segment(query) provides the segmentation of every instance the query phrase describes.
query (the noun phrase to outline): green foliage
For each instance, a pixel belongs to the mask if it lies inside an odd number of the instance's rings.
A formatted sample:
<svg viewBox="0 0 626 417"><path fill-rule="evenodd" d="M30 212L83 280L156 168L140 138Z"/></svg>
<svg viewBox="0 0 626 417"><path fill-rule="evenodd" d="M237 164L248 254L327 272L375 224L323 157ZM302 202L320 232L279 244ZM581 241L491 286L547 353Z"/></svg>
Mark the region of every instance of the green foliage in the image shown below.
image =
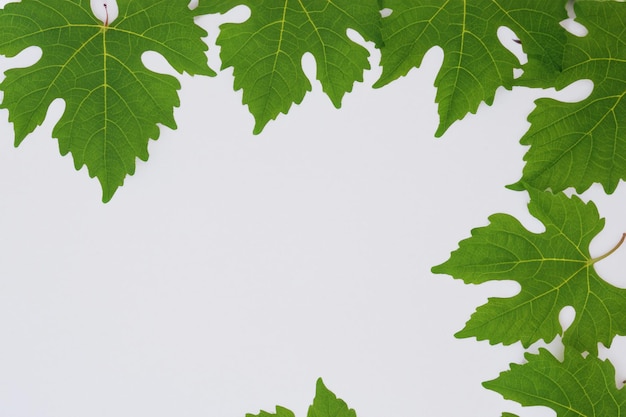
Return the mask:
<svg viewBox="0 0 626 417"><path fill-rule="evenodd" d="M557 192L573 186L579 193L587 189L595 182L601 183L608 194L616 189L620 180L626 178L626 99L626 76L626 3L610 1L584 1L575 2L577 20L587 28L589 35L581 37L569 34L563 62L563 71L556 81L556 88L562 88L580 79L591 79L594 84L594 90L588 98L578 103L564 103L549 99L538 100L536 109L530 116L531 127L520 143L532 146L525 157L526 163L522 181L541 189L549 188Z"/></svg>
<svg viewBox="0 0 626 417"><path fill-rule="evenodd" d="M103 201L109 201L117 188L122 185L126 174L134 174L136 158L148 160L147 142L160 136L157 122L174 129L173 107L180 105L177 93L180 85L176 78L147 70L140 59L145 51L155 51L162 54L177 71L208 75L214 74L206 64L206 45L201 39L207 33L194 23L192 14L184 1L158 0L119 0L120 15L110 26L106 27L93 14L88 0L50 0L44 1L24 0L19 3L8 3L0 13L0 54L14 56L29 46L40 46L43 57L31 67L8 70L0 88L4 93L2 107L9 110L10 120L14 124L16 146L43 121L53 99L62 98L67 106L52 135L58 139L61 155L71 152L77 169L87 165L90 176L99 178L103 191Z"/></svg>
<svg viewBox="0 0 626 417"><path fill-rule="evenodd" d="M563 342L580 351L586 351L596 354L598 341L609 347L614 336L626 334L626 290L616 288L600 278L592 265L603 257L592 259L588 250L591 240L602 230L604 223L592 201L586 204L576 197L569 198L562 194L554 195L550 193L530 190L529 212L545 225L545 232L537 234L528 231L512 216L501 214L490 216L490 225L472 230L472 237L461 242L448 261L433 268L433 272L449 274L468 283L477 284L492 280L514 280L521 284L521 292L512 298L492 298L475 312L458 337L475 337L495 343L509 344L519 341L526 347L540 339L549 342L562 332L558 317L560 309L572 305L576 311L576 318L564 335Z"/></svg>
<svg viewBox="0 0 626 417"><path fill-rule="evenodd" d="M308 410L307 417L356 417L356 412L348 407L344 401L336 397L324 384L320 377L316 384L316 394L313 403ZM275 415L262 411L258 415L246 414L246 417L294 417L294 412L282 407L277 406Z"/></svg>
<svg viewBox="0 0 626 417"><path fill-rule="evenodd" d="M276 406L276 411L275 413L271 413L264 411L260 411L260 413L255 415L253 414L246 414L246 417L295 417L294 413L291 411L285 408L280 406Z"/></svg>
<svg viewBox="0 0 626 417"><path fill-rule="evenodd" d="M312 53L317 63L317 76L324 90L335 106L339 109L344 94L351 91L355 81L363 81L363 71L370 68L367 50L349 39L346 32L350 28L358 31L365 39L380 43L378 0L336 0L331 2L324 0L291 1L286 0L254 1L232 0L203 0L195 12L199 14L223 13L243 3L251 9L251 17L244 24L222 24L217 42L221 47L222 68L234 67L235 90L243 89L243 103L247 104L256 120L255 133L260 133L266 124L280 113L287 113L293 103L300 103L312 87L301 66L302 56L308 52Z"/></svg>
<svg viewBox="0 0 626 417"><path fill-rule="evenodd" d="M483 383L485 387L501 394L507 399L513 400L527 406L547 406L556 412L557 417L597 417L622 416L626 411L626 392L624 388L618 390L615 383L615 372L613 366L608 362L591 355L584 358L576 352L566 352L565 359L562 363L545 349L540 349L539 355L526 354L527 363L522 365L512 364L510 370L502 373L497 379Z"/></svg>
<svg viewBox="0 0 626 417"><path fill-rule="evenodd" d="M435 81L437 89L436 100L439 104L440 126L435 135L441 136L452 124L470 112L475 113L482 100L491 106L497 88L501 86L510 89L515 83L513 70L521 66L518 59L500 44L497 33L499 27L506 26L514 31L522 43L530 61L524 67L524 77L517 81L535 85L546 85L554 79L560 70L565 34L558 22L567 18L564 1L508 0L503 1L485 0L472 1L450 0L443 2L439 0L410 1L406 0L383 0L383 6L392 10L391 16L382 19L382 29L385 45L382 49L382 61L383 73L376 86L380 87L406 74L414 67L419 67L426 52L434 46L440 46L444 53L443 65Z"/></svg>
<svg viewBox="0 0 626 417"><path fill-rule="evenodd" d="M344 401L336 397L324 384L321 378L318 378L316 385L316 395L313 403L309 408L307 415L307 417L356 417L356 412L348 407Z"/></svg>
<svg viewBox="0 0 626 417"><path fill-rule="evenodd" d="M336 108L369 66L367 50L348 38L347 31L353 29L381 49L382 75L374 87L382 87L420 66L427 51L436 45L442 48L445 58L435 81L441 122L435 135L441 136L453 123L476 110L482 101L491 106L497 89L521 86L562 88L579 79L591 79L595 87L590 97L578 103L563 103L548 99L539 100L529 119L531 127L520 143L530 145L522 178L512 189L528 189L531 199L528 211L545 225L544 233L530 233L513 217L499 213L490 217L490 225L473 230L472 237L461 242L448 261L433 268L433 272L449 274L473 285L493 280L514 280L522 286L519 294L509 298L492 298L475 312L457 337L473 337L507 345L519 341L526 347L539 340L550 341L562 333L567 355L562 363L544 350L483 385L525 405L549 405L559 417L624 415L625 389L616 390L612 365L597 358L599 342L609 347L615 335L626 335L626 291L606 283L594 270L594 264L616 250L592 259L588 244L605 226L593 203L556 193L573 186L580 193L597 181L610 194L626 176L626 3L616 1L575 0L576 19L590 31L584 38L569 34L559 25L566 17L565 1L513 0L333 0L200 0L197 9L190 11L187 0L118 0L119 18L107 25L94 17L88 0L23 0L0 9L0 54L11 57L34 45L42 49L42 58L31 67L9 69L0 87L4 95L1 108L7 109L15 130L16 147L43 122L53 100L64 99L66 109L53 131L62 155L72 153L76 169L87 166L90 176L99 178L105 203L135 170L135 159L148 160L148 141L159 137L158 123L174 129L173 108L179 105L177 78L147 70L140 59L144 51L160 52L179 73L214 75L206 62L205 31L194 23L195 16L226 12L240 4L249 7L252 16L244 22L223 24L216 42L221 48L222 68L233 67L235 90L243 89L243 100L256 119L254 133L259 133L268 122L302 101L312 85L300 66L303 55L310 52L315 58L318 80ZM326 388L320 378L307 417L356 417L355 412ZM514 31L529 59L523 66L500 42L496 33L503 25ZM557 316L564 306L574 306L576 319L564 333ZM277 405L275 414L261 411L258 417L295 417L291 411ZM513 71L520 66L524 74L516 80Z"/></svg>

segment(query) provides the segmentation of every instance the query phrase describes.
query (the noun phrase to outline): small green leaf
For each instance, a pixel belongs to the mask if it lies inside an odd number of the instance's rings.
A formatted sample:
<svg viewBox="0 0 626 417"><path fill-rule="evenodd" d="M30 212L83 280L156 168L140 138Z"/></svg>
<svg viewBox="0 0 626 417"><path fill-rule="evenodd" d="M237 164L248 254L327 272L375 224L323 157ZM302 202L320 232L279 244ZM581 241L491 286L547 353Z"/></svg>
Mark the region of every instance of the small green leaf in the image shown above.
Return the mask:
<svg viewBox="0 0 626 417"><path fill-rule="evenodd" d="M274 413L273 414L265 411L260 411L260 413L258 414L246 414L246 417L295 417L294 413L291 411L285 408L280 406L276 406L276 412Z"/></svg>
<svg viewBox="0 0 626 417"><path fill-rule="evenodd" d="M347 404L342 400L337 398L324 384L320 377L316 384L316 394L313 403L308 410L307 417L356 417L355 411L348 408ZM277 405L275 414L271 414L262 410L259 415L246 414L246 417L294 417L293 412Z"/></svg>
<svg viewBox="0 0 626 417"><path fill-rule="evenodd" d="M117 188L122 185L125 177L135 172L135 159L148 160L148 139L157 139L159 135L158 123L174 129L173 107L180 105L177 93L180 85L176 78L147 70L140 59L144 52L153 51L161 53L178 72L213 75L206 63L206 44L201 40L207 33L195 24L187 0L118 0L119 17L107 27L92 14L89 0L24 0L18 3L9 3L0 12L0 54L13 57L31 45L42 49L42 58L31 67L6 70L6 78L0 85L4 95L1 107L9 110L9 120L14 123L16 147L44 120L50 105L57 98L65 100L65 111L52 133L58 139L61 155L71 152L77 170L86 164L90 177L97 177L102 185L103 201L109 201Z"/></svg>
<svg viewBox="0 0 626 417"><path fill-rule="evenodd" d="M353 409L349 409L346 403L342 400L337 398L324 384L321 378L318 378L316 386L316 395L313 403L309 408L307 415L307 417L356 417L356 413Z"/></svg>
<svg viewBox="0 0 626 417"><path fill-rule="evenodd" d="M222 68L234 67L234 90L243 89L243 101L257 120L253 133L260 133L268 122L274 119L281 113L287 113L293 103L301 103L307 91L311 91L311 85L302 68L301 61L304 54L309 52L315 57L318 76L324 91L338 109L344 94L351 91L355 81L363 81L363 71L370 68L367 50L349 39L347 29L355 29L366 39L378 44L382 41L379 29L380 14L378 0L336 0L331 2L326 0L276 0L260 1L238 0L201 0L196 14L224 13L238 5L245 5L251 9L251 16L245 23L221 25L217 42L221 47Z"/></svg>
<svg viewBox="0 0 626 417"><path fill-rule="evenodd" d="M592 355L583 358L579 353L566 351L565 360L561 362L545 349L540 349L539 354L526 354L527 363L522 365L512 364L509 371L501 373L497 379L483 383L484 387L499 393L506 399L513 400L525 406L547 406L556 412L557 417L614 417L626 415L626 390L622 388L618 390L615 383L615 371L609 360L603 361Z"/></svg>
<svg viewBox="0 0 626 417"><path fill-rule="evenodd" d="M579 193L587 189L595 182L602 184L607 193L613 193L620 180L626 179L626 60L626 3L613 1L589 1L577 0L575 4L576 20L588 29L588 36L580 37L569 34L562 74L557 80L556 87L560 89L580 79L591 79L595 85L593 91L587 99L577 103L564 103L549 99L538 99L536 108L529 117L531 127L520 143L531 146L524 158L527 162L523 172L522 181L535 188L551 189L554 193L573 186ZM513 189L523 188L522 184L514 184Z"/></svg>
<svg viewBox="0 0 626 417"><path fill-rule="evenodd" d="M512 298L491 298L475 312L457 337L474 337L494 343L510 344L520 340L525 348L542 338L548 343L563 331L558 319L559 312L566 306L572 306L576 312L575 319L564 335L563 342L579 351L588 351L596 355L599 342L609 347L615 335L626 335L626 290L614 287L598 276L593 265L607 255L591 259L589 252L589 243L603 229L604 223L592 202L585 203L576 197L569 198L562 194L554 195L550 193L530 190L529 212L545 225L545 232L538 234L528 231L512 216L501 214L490 216L490 225L472 230L472 237L461 242L448 261L432 269L434 273L444 273L463 280L469 284L478 284L493 280L512 280L521 283L521 291Z"/></svg>
<svg viewBox="0 0 626 417"><path fill-rule="evenodd" d="M375 87L381 87L406 74L414 67L419 67L426 52L435 46L440 46L444 53L443 63L435 81L437 92L436 100L439 105L440 124L435 136L440 136L456 121L462 119L468 112L475 113L482 100L491 106L497 88L501 86L509 89L514 85L549 86L560 71L566 31L558 24L566 18L565 0L551 1L521 0L422 0L418 1L396 0L383 0L383 7L392 10L391 15L382 19L382 30L384 43L381 62L383 72ZM523 66L524 76L518 80L514 79L513 70L521 66L517 58L500 43L496 32L502 25L516 32L528 57L528 63Z"/></svg>

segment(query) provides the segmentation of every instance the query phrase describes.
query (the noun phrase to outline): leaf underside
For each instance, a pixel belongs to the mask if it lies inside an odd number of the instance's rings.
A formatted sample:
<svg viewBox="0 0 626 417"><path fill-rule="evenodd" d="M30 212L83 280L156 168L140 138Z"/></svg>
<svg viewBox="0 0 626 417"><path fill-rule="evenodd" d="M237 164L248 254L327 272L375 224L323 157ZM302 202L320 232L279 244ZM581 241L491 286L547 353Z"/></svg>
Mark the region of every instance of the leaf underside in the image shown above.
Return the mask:
<svg viewBox="0 0 626 417"><path fill-rule="evenodd" d="M514 85L549 87L560 71L566 32L558 23L567 18L565 6L567 0L549 1L523 0L445 0L422 0L418 1L398 0L383 0L383 7L391 10L391 15L382 19L383 44L381 63L384 71L374 87L381 87L406 74L413 68L420 66L426 52L435 46L442 47L444 54L443 63L434 83L437 88L436 100L439 105L440 124L435 136L440 136L456 121L461 119L468 113L475 113L480 103L492 104L497 88L502 87L509 89ZM502 26L510 28L518 36L528 57L528 63L521 66L517 58L500 43L496 32ZM514 79L513 69L522 67L524 75L519 79Z"/></svg>
<svg viewBox="0 0 626 417"><path fill-rule="evenodd" d="M126 176L135 173L135 159L148 160L148 139L157 139L159 135L158 123L175 130L173 108L179 105L177 91L180 87L178 80L171 76L152 72L142 64L141 55L149 50L162 54L179 73L214 75L206 64L206 44L201 40L207 33L195 24L187 0L118 0L119 17L107 27L93 15L89 0L24 0L18 3L9 3L0 12L0 54L13 57L29 46L38 46L42 51L42 58L35 64L26 68L17 68L6 71L6 78L0 85L4 97L1 107L9 110L9 119L14 125L16 147L44 120L50 105L56 98L65 100L65 111L53 131L62 155L72 154L76 170L86 164L90 176L99 178L103 192L103 201L109 201Z"/></svg>
<svg viewBox="0 0 626 417"><path fill-rule="evenodd" d="M490 298L486 304L478 308L456 337L474 337L494 343L512 344L519 341L526 347L541 339L550 342L557 335L563 333L558 318L560 311L567 306L572 306L576 312L575 320L564 334L563 343L581 352L597 354L599 342L609 347L615 335L626 335L626 291L613 286L602 279L593 268L595 261L589 254L589 243L604 227L604 220L600 218L594 203L585 203L576 197L569 198L563 194L554 195L550 193L531 190L530 213L545 225L545 232L537 234L528 231L513 217L503 214L492 215L488 226L474 229L471 238L462 241L446 262L433 268L433 272L448 274L469 284L478 284L493 280L515 280L522 286L519 294L510 298Z"/></svg>
<svg viewBox="0 0 626 417"><path fill-rule="evenodd" d="M547 406L556 412L557 417L596 417L623 416L626 412L626 392L624 388L618 390L615 383L615 371L611 363L590 355L586 358L575 352L566 352L564 361L560 362L547 350L541 348L537 355L526 353L527 363L522 365L512 364L510 370L502 373L494 380L483 383L486 388L498 392L506 399L513 400L525 406Z"/></svg>
<svg viewBox="0 0 626 417"><path fill-rule="evenodd" d="M305 0L271 0L265 1L227 0L201 0L196 11L197 15L223 13L239 5L246 5L251 11L250 19L242 23L228 23L221 26L217 42L221 49L222 68L234 67L234 90L243 89L243 101L257 120L253 133L259 134L269 121L273 120L281 113L287 113L292 105L301 103L306 93L311 90L311 85L302 68L301 61L304 54L310 52L316 60L317 77L324 91L336 107L340 107L344 94L351 91L355 82L363 80L363 71L370 68L367 50L348 38L347 29L354 29L368 41L381 42L379 27L380 14L378 0Z"/></svg>
<svg viewBox="0 0 626 417"><path fill-rule="evenodd" d="M579 194L595 183L601 183L607 193L612 193L620 181L626 178L626 76L626 3L613 1L592 1L578 0L575 4L576 20L587 28L588 34L583 37L568 35L563 70L556 82L556 87L560 89L580 79L590 79L595 85L590 97L576 103L565 103L550 99L538 99L536 108L529 117L532 126L520 142L531 146L525 157L526 163L521 181L511 188L522 189L524 183L538 189L550 189L557 192L573 186Z"/></svg>

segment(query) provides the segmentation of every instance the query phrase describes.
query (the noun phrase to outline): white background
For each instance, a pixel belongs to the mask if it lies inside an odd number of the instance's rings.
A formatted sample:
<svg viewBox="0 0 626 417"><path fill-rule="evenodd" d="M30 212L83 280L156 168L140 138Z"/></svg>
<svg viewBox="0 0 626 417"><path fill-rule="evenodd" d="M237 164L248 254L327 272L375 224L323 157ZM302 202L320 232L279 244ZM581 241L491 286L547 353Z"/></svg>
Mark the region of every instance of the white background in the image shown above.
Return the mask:
<svg viewBox="0 0 626 417"><path fill-rule="evenodd" d="M437 121L433 82L443 56L439 49L432 50L421 69L378 91L370 88L380 74L378 54L369 43L373 69L345 100L341 111L333 108L317 81L303 103L268 125L260 136L252 136L253 118L241 104L241 92L232 92L232 70L225 70L215 78L182 76L181 105L175 112L179 130L161 129L161 139L150 144L150 157L106 205L101 203L99 185L83 170L76 172L70 157L61 157L50 131L63 110L62 102L55 103L44 125L15 150L7 112L0 110L0 417L238 417L283 405L304 417L319 377L361 417L416 416L500 416L506 410L524 417L556 415L544 408L522 408L479 385L523 359L520 345L505 347L452 336L488 296L511 296L519 288L511 282L470 287L448 276L430 274L431 267L444 261L473 228L486 225L488 216L498 211L513 214L536 233L542 226L526 212L527 195L503 188L520 178L525 150L517 142L528 127L526 119L536 97L582 98L587 90L579 85L560 93L528 90L498 91L494 107L485 106L452 127L441 140L433 137ZM622 185L614 195L606 198L598 186L582 196L595 199L608 227L592 244L592 256L607 252L626 230L623 212L626 194ZM607 280L624 288L625 248L597 266ZM617 339L610 353L618 362L618 381L626 378L625 340ZM200 18L213 44L219 23L234 16ZM218 47L210 46L209 63L219 69ZM312 59L304 57L308 73L314 78ZM0 71L17 63L3 58Z"/></svg>

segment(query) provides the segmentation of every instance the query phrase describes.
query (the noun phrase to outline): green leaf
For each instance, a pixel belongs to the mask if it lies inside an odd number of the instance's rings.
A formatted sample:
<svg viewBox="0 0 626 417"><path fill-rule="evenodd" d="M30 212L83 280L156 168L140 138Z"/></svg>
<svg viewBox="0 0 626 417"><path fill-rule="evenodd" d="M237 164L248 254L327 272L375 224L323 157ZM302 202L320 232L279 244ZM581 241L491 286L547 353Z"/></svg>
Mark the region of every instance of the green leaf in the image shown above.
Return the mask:
<svg viewBox="0 0 626 417"><path fill-rule="evenodd" d="M324 384L321 378L318 378L316 385L316 395L313 403L309 408L307 415L307 417L356 417L356 412L353 410L348 408L347 404L342 400L337 398Z"/></svg>
<svg viewBox="0 0 626 417"><path fill-rule="evenodd" d="M8 70L0 88L5 93L1 107L9 110L9 120L14 123L16 147L43 121L52 101L58 98L65 100L65 111L52 133L58 139L61 155L71 152L77 170L86 164L90 177L97 177L102 185L103 201L109 201L117 188L122 185L126 174L134 174L136 158L148 160L148 140L159 137L157 122L174 129L173 107L180 105L177 93L180 85L176 78L147 70L140 58L146 50L161 53L177 71L193 74L213 74L206 64L206 45L201 40L207 33L194 23L194 15L188 8L186 0L118 0L119 17L107 27L93 15L89 0L24 0L18 3L9 3L0 12L0 54L14 56L31 45L42 49L42 58L31 67Z"/></svg>
<svg viewBox="0 0 626 417"><path fill-rule="evenodd" d="M381 61L383 72L375 87L381 87L406 74L414 67L419 67L426 52L434 46L440 46L444 53L443 63L435 81L437 92L436 100L439 105L440 124L435 136L440 136L456 121L461 119L469 112L475 113L482 100L491 106L497 88L501 86L509 89L515 84L534 86L548 86L560 71L565 35L558 23L567 18L565 6L566 1L506 0L412 0L383 0L383 7L392 9L391 15L381 20L384 44ZM513 69L521 67L518 59L500 43L496 33L502 25L514 31L522 43L529 60L523 67L525 75L519 80L514 80Z"/></svg>
<svg viewBox="0 0 626 417"><path fill-rule="evenodd" d="M307 417L356 417L356 412L348 407L346 403L342 400L337 398L324 384L320 377L316 384L316 394L313 403L308 410ZM246 417L294 417L293 412L277 405L275 414L271 414L262 410L259 415L246 414Z"/></svg>
<svg viewBox="0 0 626 417"><path fill-rule="evenodd" d="M483 383L484 387L499 393L506 399L513 400L525 406L547 406L556 412L557 417L596 417L623 416L626 412L626 390L622 388L618 390L615 383L615 370L609 361L603 361L592 355L585 358L574 352L566 352L565 359L562 363L544 349L540 349L538 355L526 354L527 363L522 365L512 364L509 371L501 373L497 379Z"/></svg>
<svg viewBox="0 0 626 417"><path fill-rule="evenodd" d="M339 109L344 94L351 91L355 81L363 81L363 71L370 68L367 50L349 39L347 35L348 28L359 32L365 39L380 43L379 23L380 19L378 0L334 0L277 0L257 1L235 0L203 0L195 12L199 14L224 13L238 5L246 5L251 11L251 17L242 24L222 24L217 42L221 47L222 68L234 67L234 90L243 89L243 101L257 120L253 133L260 133L266 124L281 113L287 113L293 103L300 104L307 91L311 91L311 85L302 69L301 60L305 53L310 52L316 60L317 76L324 90L335 106Z"/></svg>
<svg viewBox="0 0 626 417"><path fill-rule="evenodd" d="M522 290L512 298L491 298L475 312L457 337L474 337L494 343L510 344L520 340L525 348L542 338L548 343L563 332L558 319L559 312L566 306L572 306L576 312L576 318L564 335L563 342L579 351L597 353L599 341L608 347L615 335L626 335L626 290L614 287L598 276L592 265L611 253L592 259L588 249L591 241L603 228L605 220L600 218L593 202L585 203L575 196L570 199L564 195L530 190L529 212L545 225L545 232L537 234L528 231L512 216L501 214L490 216L490 225L472 230L472 237L461 242L448 261L433 268L433 272L449 274L470 284L478 284L493 280L511 280L519 282Z"/></svg>
<svg viewBox="0 0 626 417"><path fill-rule="evenodd" d="M540 189L551 189L554 193L573 186L579 193L589 188L593 182L601 183L607 193L613 193L620 180L626 178L626 79L626 3L611 1L581 1L575 2L576 20L589 30L586 37L568 36L562 75L557 79L556 87L560 89L580 79L591 79L595 85L593 91L587 99L577 103L565 103L550 99L541 99L536 102L537 106L529 117L531 127L520 143L531 146L524 159L527 161L521 181ZM512 187L520 190L522 184L518 183Z"/></svg>
<svg viewBox="0 0 626 417"><path fill-rule="evenodd" d="M258 414L246 414L246 417L295 417L294 413L291 411L285 408L280 406L276 406L276 413L269 413L265 411L260 411L260 413Z"/></svg>

